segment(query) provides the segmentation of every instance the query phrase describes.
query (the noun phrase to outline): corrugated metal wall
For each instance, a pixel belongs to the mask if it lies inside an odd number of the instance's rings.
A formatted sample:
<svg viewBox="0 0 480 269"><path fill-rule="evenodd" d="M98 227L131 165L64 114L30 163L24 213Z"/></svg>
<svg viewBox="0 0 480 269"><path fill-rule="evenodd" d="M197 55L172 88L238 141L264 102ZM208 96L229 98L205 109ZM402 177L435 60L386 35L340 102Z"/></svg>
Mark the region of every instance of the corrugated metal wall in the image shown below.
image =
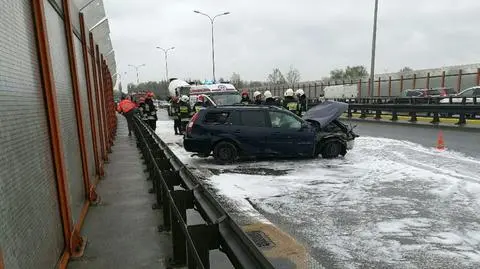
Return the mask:
<svg viewBox="0 0 480 269"><path fill-rule="evenodd" d="M45 1L45 9L50 50L56 53L51 53L57 99L62 141L64 150L64 155L70 194L70 206L73 216L74 224L80 215L84 200L85 194L84 192L82 166L80 149L74 103L73 94L73 90L69 65L67 45L65 34L64 22L52 5L47 1Z"/></svg>
<svg viewBox="0 0 480 269"><path fill-rule="evenodd" d="M54 268L64 248L64 241L60 215L45 104L42 88L35 36L35 32L30 0L0 0L0 25L9 25L0 29L0 164L0 242L4 256L6 269L39 268Z"/></svg>

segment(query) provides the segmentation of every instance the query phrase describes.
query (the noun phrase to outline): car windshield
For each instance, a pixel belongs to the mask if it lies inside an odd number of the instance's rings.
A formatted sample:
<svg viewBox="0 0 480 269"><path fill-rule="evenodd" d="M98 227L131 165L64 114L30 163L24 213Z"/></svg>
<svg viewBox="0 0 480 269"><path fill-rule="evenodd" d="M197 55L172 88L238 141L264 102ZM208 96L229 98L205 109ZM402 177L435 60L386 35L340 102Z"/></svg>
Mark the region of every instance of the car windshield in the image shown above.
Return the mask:
<svg viewBox="0 0 480 269"><path fill-rule="evenodd" d="M217 94L209 94L208 96L214 101L217 106L224 105L232 105L237 104L241 102L241 97L239 93L219 93Z"/></svg>

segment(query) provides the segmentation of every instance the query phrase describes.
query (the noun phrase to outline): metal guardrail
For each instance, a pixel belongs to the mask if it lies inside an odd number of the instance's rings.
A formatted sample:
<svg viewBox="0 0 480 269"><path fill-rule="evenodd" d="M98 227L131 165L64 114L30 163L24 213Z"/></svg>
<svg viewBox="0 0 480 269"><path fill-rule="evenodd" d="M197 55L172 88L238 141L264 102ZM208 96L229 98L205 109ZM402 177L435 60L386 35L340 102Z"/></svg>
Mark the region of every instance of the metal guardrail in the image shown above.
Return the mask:
<svg viewBox="0 0 480 269"><path fill-rule="evenodd" d="M247 269L258 268L275 268L252 241L234 221L210 193L175 155L163 141L156 135L152 129L146 126L139 118L135 117L135 132L137 140L137 145L141 151L149 173L149 178L153 183L153 188L149 191L156 195L156 203L152 208L157 209L163 209L163 225L159 226L159 231L171 231L173 254L172 265L179 266L187 265L189 269L194 268L206 269L210 268L209 250L218 249L225 253L234 267ZM194 209L199 212L206 224L187 225L187 209Z"/></svg>
<svg viewBox="0 0 480 269"><path fill-rule="evenodd" d="M440 123L440 116L452 119L452 115L458 115L458 122L455 124L461 126L467 124L467 118L475 119L476 115L480 114L480 102L477 102L478 97L472 98L472 101L467 103L467 98L463 97L460 103L453 103L454 97L449 97L449 103L439 103L440 100L446 98L432 98L398 98L385 97L381 98L360 98L338 99L333 99L334 101L345 102L349 104L347 112L347 117L351 118L353 114L360 112L360 118L366 118L368 113L375 113L374 119L382 119L382 115L388 115L385 113L390 113L392 121L397 121L400 114L405 114L410 117L409 122L417 122L418 113L424 113L428 117L432 117L431 124L436 124ZM309 102L309 108L319 104L318 102Z"/></svg>

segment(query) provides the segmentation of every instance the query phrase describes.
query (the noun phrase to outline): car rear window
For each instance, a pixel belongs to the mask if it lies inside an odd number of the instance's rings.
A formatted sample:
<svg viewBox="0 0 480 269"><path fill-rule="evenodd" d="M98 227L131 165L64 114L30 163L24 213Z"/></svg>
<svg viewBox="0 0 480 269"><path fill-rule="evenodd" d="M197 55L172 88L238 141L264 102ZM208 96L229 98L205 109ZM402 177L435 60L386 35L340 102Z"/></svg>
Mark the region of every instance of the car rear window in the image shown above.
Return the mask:
<svg viewBox="0 0 480 269"><path fill-rule="evenodd" d="M260 110L256 110L252 111L241 111L240 116L242 125L246 126L255 127L266 127L266 119L265 112Z"/></svg>
<svg viewBox="0 0 480 269"><path fill-rule="evenodd" d="M228 123L231 113L230 111L209 111L205 116L204 123L207 124L223 124Z"/></svg>

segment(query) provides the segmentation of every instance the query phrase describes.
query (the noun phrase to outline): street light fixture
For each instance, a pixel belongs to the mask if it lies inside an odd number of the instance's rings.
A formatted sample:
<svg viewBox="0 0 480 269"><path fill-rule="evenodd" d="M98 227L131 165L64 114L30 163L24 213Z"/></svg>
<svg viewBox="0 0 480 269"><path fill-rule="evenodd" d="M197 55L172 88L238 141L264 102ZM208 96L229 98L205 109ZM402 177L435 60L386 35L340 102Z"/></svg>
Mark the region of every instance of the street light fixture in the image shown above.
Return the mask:
<svg viewBox="0 0 480 269"><path fill-rule="evenodd" d="M136 69L137 79L137 84L139 84L139 68L142 67L146 66L146 64L142 64L137 66L129 64L129 66L134 68Z"/></svg>
<svg viewBox="0 0 480 269"><path fill-rule="evenodd" d="M230 14L230 12L226 12L215 15L213 18L210 16L204 13L197 10L194 10L195 13L203 15L209 18L211 23L211 34L212 52L212 61L213 77L214 84L216 80L215 73L215 61L214 42L214 22L217 17Z"/></svg>
<svg viewBox="0 0 480 269"><path fill-rule="evenodd" d="M374 80L375 64L376 43L377 25L378 5L378 0L375 0L374 15L373 33L372 42L371 62L370 79L370 93L373 98L374 95L374 88L375 84Z"/></svg>
<svg viewBox="0 0 480 269"><path fill-rule="evenodd" d="M171 50L175 49L175 47L171 47L166 49L157 46L156 48L162 50L164 53L165 57L165 61L166 77L166 81L168 84L168 58L167 54L169 50Z"/></svg>

